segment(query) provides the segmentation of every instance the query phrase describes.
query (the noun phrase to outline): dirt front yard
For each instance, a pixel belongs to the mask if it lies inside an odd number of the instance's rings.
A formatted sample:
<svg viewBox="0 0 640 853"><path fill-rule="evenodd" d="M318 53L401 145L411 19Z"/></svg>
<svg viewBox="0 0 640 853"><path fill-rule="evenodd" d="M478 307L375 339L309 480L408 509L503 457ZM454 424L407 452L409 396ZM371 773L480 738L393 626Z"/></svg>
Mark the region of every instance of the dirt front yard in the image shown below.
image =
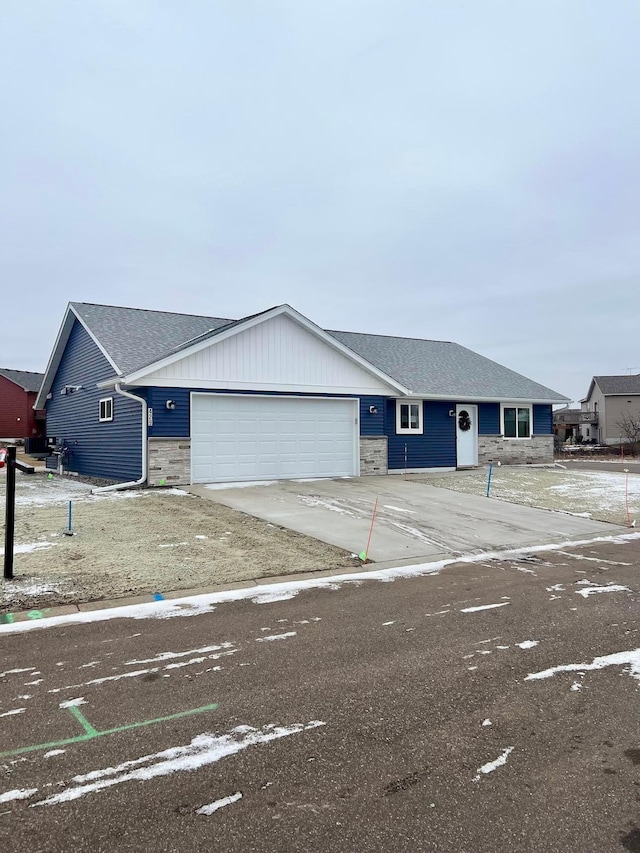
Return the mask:
<svg viewBox="0 0 640 853"><path fill-rule="evenodd" d="M176 489L116 492L92 496L90 486L75 479L18 474L17 483L14 581L3 582L0 598L0 611L47 607L59 604L211 586L297 572L344 569L361 563L340 549ZM0 517L4 523L5 499L5 475L2 471L0 482ZM73 510L73 536L66 536L69 500Z"/></svg>
<svg viewBox="0 0 640 853"><path fill-rule="evenodd" d="M593 519L623 525L627 523L627 481L624 472L601 472L566 470L562 468L528 468L502 466L493 468L490 492L491 498L589 517ZM423 480L431 485L471 494L485 495L487 490L488 469L436 476ZM630 519L640 519L640 474L628 474L628 502Z"/></svg>

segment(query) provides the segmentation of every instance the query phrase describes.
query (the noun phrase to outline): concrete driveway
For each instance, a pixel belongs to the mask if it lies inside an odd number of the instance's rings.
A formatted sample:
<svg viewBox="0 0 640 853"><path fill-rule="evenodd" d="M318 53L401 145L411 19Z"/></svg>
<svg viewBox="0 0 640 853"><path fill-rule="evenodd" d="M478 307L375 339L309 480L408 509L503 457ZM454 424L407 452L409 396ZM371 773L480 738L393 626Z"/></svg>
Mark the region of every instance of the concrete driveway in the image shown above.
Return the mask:
<svg viewBox="0 0 640 853"><path fill-rule="evenodd" d="M189 487L194 494L358 554L366 548L374 503L378 497L378 508L368 557L377 562L429 559L488 550L530 546L566 540L614 534L622 529L610 524L443 489L397 476L384 476L347 479L307 481L284 481L262 485L200 485Z"/></svg>

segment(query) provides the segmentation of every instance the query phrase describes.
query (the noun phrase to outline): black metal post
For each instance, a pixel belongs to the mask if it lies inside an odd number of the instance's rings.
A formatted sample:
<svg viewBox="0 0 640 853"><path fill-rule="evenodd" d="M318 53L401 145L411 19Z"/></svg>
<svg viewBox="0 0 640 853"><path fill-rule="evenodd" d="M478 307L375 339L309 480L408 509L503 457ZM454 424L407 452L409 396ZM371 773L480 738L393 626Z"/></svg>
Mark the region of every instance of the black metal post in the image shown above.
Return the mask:
<svg viewBox="0 0 640 853"><path fill-rule="evenodd" d="M14 541L15 513L16 447L8 447L7 454L6 503L5 529L4 574L4 580L13 580Z"/></svg>

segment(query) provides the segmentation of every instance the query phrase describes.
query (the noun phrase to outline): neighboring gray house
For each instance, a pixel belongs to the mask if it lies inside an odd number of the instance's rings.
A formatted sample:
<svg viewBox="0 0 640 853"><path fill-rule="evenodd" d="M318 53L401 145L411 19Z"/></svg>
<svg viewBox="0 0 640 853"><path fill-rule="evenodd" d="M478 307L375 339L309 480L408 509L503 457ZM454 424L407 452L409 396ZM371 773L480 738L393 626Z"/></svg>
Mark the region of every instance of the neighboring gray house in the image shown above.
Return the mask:
<svg viewBox="0 0 640 853"><path fill-rule="evenodd" d="M588 393L581 403L582 423L579 430L584 442L595 440L601 444L618 444L629 440L622 425L626 418L636 422L640 421L640 374L626 375L593 376Z"/></svg>
<svg viewBox="0 0 640 853"><path fill-rule="evenodd" d="M553 460L552 406L568 398L456 343L324 330L286 304L239 320L233 320L73 302L68 307L36 402L47 410L49 436L57 439L65 468L85 475L157 485L362 475L471 467L492 460L507 463L548 462Z"/></svg>

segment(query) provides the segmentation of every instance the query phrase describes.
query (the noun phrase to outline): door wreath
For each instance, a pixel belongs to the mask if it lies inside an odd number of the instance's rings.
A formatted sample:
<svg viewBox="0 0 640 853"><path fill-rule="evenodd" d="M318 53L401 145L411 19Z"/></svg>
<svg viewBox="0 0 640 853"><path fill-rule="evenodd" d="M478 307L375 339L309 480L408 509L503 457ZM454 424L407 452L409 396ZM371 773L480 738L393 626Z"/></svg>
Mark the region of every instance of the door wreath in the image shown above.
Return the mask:
<svg viewBox="0 0 640 853"><path fill-rule="evenodd" d="M471 427L471 422L469 414L467 410L463 410L459 412L458 422L458 426L461 431L468 431Z"/></svg>

